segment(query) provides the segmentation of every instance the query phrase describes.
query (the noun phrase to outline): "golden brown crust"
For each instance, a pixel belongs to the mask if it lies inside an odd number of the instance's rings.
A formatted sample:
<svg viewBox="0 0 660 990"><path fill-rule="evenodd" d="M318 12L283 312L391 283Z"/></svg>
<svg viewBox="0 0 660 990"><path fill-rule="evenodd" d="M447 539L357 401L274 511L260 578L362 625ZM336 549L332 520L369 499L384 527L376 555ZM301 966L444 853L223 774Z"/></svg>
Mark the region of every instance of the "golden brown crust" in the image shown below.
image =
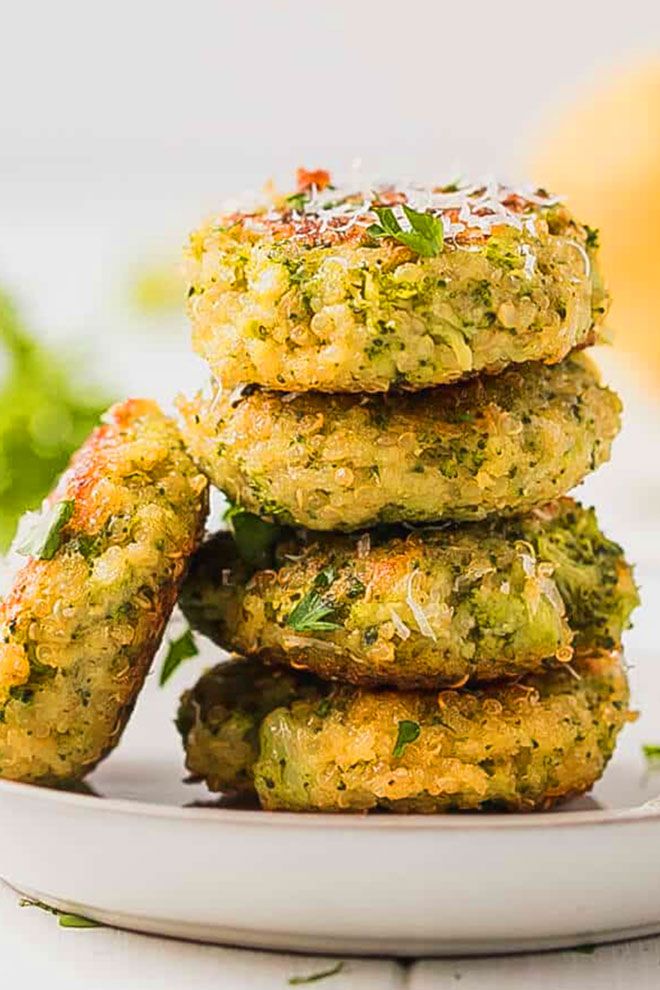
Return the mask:
<svg viewBox="0 0 660 990"><path fill-rule="evenodd" d="M236 506L281 522L318 530L349 531L386 522L428 523L446 519L473 520L496 514L517 514L565 493L608 459L612 442L619 429L620 400L599 382L598 372L587 356L575 355L552 367L536 363L511 368L495 376L408 394L326 395L315 393L285 394L245 388L241 394L222 392L177 403L184 418L183 432L190 450L200 467Z"/></svg>
<svg viewBox="0 0 660 990"><path fill-rule="evenodd" d="M322 677L362 685L394 685L401 689L438 687L510 677L570 660L574 650L616 647L639 600L631 572L620 547L601 533L594 513L566 497L516 518L408 531L385 529L364 534L306 534L283 538L276 551L275 567L252 572L239 558L230 534L218 534L199 550L182 593L182 606L192 624L224 647L269 662L307 668Z"/></svg>
<svg viewBox="0 0 660 990"><path fill-rule="evenodd" d="M361 192L337 190L281 198L269 206L213 218L192 235L187 255L188 303L195 349L208 361L215 377L227 388L247 382L282 391L381 392L391 388L417 391L533 360L553 364L592 338L607 309L607 296L598 273L594 233L576 221L562 204L541 191L523 195L495 184L487 187L467 186L451 190L389 187ZM411 209L427 235L411 235L405 211Z"/></svg>

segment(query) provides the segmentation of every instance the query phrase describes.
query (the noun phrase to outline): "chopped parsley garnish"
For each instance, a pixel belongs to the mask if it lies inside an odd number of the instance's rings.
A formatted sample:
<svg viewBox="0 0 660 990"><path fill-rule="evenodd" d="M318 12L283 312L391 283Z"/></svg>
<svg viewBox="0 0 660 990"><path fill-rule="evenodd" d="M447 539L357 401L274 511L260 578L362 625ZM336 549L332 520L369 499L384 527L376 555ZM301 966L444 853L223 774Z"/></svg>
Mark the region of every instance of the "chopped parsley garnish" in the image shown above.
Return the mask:
<svg viewBox="0 0 660 990"><path fill-rule="evenodd" d="M78 534L72 541L72 549L77 551L88 561L95 557L102 549L104 532L92 535L83 533Z"/></svg>
<svg viewBox="0 0 660 990"><path fill-rule="evenodd" d="M88 918L79 915L68 913L59 913L58 918L60 927L69 928L91 928L102 927L100 923Z"/></svg>
<svg viewBox="0 0 660 990"><path fill-rule="evenodd" d="M586 236L586 244L587 248L596 249L599 245L599 230L595 228L592 228L585 224Z"/></svg>
<svg viewBox="0 0 660 990"><path fill-rule="evenodd" d="M426 212L418 212L403 203L402 209L411 226L411 230L404 230L390 207L380 208L374 206L374 210L381 224L372 224L367 229L367 233L373 238L391 237L410 248L414 252L424 257L434 257L441 253L444 243L444 229L442 219Z"/></svg>
<svg viewBox="0 0 660 990"><path fill-rule="evenodd" d="M65 928L92 928L103 927L100 923L88 918L79 915L61 911L50 906L42 902L26 898L22 898L19 902L19 907L34 907L53 915L58 918L59 926Z"/></svg>
<svg viewBox="0 0 660 990"><path fill-rule="evenodd" d="M344 969L344 962L339 962L331 968L304 976L293 976L289 978L288 983L291 986L296 986L310 984L338 974Z"/></svg>
<svg viewBox="0 0 660 990"><path fill-rule="evenodd" d="M647 764L654 769L660 769L660 744L644 744L642 747L642 751Z"/></svg>
<svg viewBox="0 0 660 990"><path fill-rule="evenodd" d="M305 595L297 604L287 618L286 624L298 632L315 631L329 631L341 628L340 625L325 618L334 612L334 604L326 602L317 592L312 590Z"/></svg>
<svg viewBox="0 0 660 990"><path fill-rule="evenodd" d="M332 565L329 565L319 572L314 581L314 588L319 589L328 588L335 580L337 575Z"/></svg>
<svg viewBox="0 0 660 990"><path fill-rule="evenodd" d="M345 596L352 600L362 597L366 591L366 587L362 581L355 577L350 577L349 586Z"/></svg>
<svg viewBox="0 0 660 990"><path fill-rule="evenodd" d="M281 527L264 521L254 514L244 511L237 507L231 507L225 514L225 519L230 522L238 552L242 560L250 566L259 569L270 567L272 563L273 549L281 534Z"/></svg>
<svg viewBox="0 0 660 990"><path fill-rule="evenodd" d="M332 704L329 698L323 698L319 703L316 709L315 713L318 717L323 718L327 716L331 709Z"/></svg>
<svg viewBox="0 0 660 990"><path fill-rule="evenodd" d="M39 514L34 516L34 520L29 530L15 547L16 552L25 556L30 556L45 560L50 560L54 557L62 542L61 531L74 514L75 500L62 500L46 508Z"/></svg>
<svg viewBox="0 0 660 990"><path fill-rule="evenodd" d="M286 624L299 632L312 631L329 631L341 628L340 625L325 618L335 611L335 603L329 602L320 595L319 591L329 588L336 578L336 573L333 567L329 565L318 573L315 578L311 589L296 605L287 618Z"/></svg>
<svg viewBox="0 0 660 990"><path fill-rule="evenodd" d="M170 641L167 655L164 661L160 672L159 681L159 685L163 687L183 661L197 656L199 652L194 640L191 630L188 627L181 636L174 640Z"/></svg>
<svg viewBox="0 0 660 990"><path fill-rule="evenodd" d="M298 212L303 212L306 203L309 197L307 192L298 192L286 197L286 202L289 208Z"/></svg>
<svg viewBox="0 0 660 990"><path fill-rule="evenodd" d="M406 746L411 743L415 742L419 737L421 731L420 726L417 722L410 720L403 720L398 722L398 730L397 739L392 754L396 759L402 756Z"/></svg>

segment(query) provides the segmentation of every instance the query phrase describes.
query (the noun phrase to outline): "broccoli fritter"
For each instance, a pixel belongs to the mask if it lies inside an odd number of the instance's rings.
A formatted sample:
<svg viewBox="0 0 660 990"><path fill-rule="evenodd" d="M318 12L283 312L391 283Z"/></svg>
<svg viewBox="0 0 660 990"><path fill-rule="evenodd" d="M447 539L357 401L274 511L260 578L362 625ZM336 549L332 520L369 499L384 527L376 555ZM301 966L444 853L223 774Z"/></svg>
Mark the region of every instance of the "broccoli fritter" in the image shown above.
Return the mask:
<svg viewBox="0 0 660 990"><path fill-rule="evenodd" d="M178 722L186 753L186 766L213 790L256 790L263 808L296 811L348 812L375 809L422 813L475 810L533 811L546 809L563 799L588 791L602 773L612 753L619 730L629 718L627 681L619 655L582 656L572 673L564 669L510 683L497 683L474 690L445 690L440 693L381 691L324 683L299 672L262 669L257 661L237 660L211 669L182 700Z"/></svg>
<svg viewBox="0 0 660 990"><path fill-rule="evenodd" d="M10 590L0 603L0 777L51 784L80 779L116 745L143 682L175 600L189 558L201 538L207 505L207 484L187 454L175 424L164 416L152 401L132 400L113 407L73 459L29 533L20 531L15 547L29 558L15 576Z"/></svg>
<svg viewBox="0 0 660 990"><path fill-rule="evenodd" d="M359 396L304 393L289 395L246 388L240 395L219 392L210 399L179 400L179 407L185 419L184 436L202 471L237 504L254 513L318 530L348 531L387 522L425 523L446 519L481 519L491 514L515 514L566 493L609 457L611 444L619 429L620 402L614 393L600 385L594 365L584 356L576 354L553 368L537 363L511 368L500 375L412 394Z"/></svg>
<svg viewBox="0 0 660 990"><path fill-rule="evenodd" d="M212 791L252 792L254 788L252 771L258 752L260 723L271 712L283 706L287 707L294 701L308 698L317 699L323 694L323 683L310 674L265 666L256 661L237 658L220 665L202 676L194 688L183 695L175 723L185 743L188 769L194 774L205 778Z"/></svg>
<svg viewBox="0 0 660 990"><path fill-rule="evenodd" d="M638 599L633 577L619 547L600 532L594 512L564 498L517 518L408 531L385 528L361 535L285 533L274 550L273 566L255 571L240 559L230 533L218 534L195 557L182 592L182 606L192 625L226 648L273 663L309 668L320 676L361 685L391 684L401 688L427 688L514 676L571 659L575 650L609 649L618 644Z"/></svg>
<svg viewBox="0 0 660 990"><path fill-rule="evenodd" d="M188 301L195 347L224 387L250 382L273 389L364 392L422 388L452 382L478 372L495 372L510 364L532 361L556 363L576 347L592 343L608 304L596 263L596 245L587 228L574 220L564 205L543 191L521 193L497 184L443 187L381 186L365 191L331 188L328 177L320 184L303 173L297 193L246 210L217 216L192 235L187 255Z"/></svg>

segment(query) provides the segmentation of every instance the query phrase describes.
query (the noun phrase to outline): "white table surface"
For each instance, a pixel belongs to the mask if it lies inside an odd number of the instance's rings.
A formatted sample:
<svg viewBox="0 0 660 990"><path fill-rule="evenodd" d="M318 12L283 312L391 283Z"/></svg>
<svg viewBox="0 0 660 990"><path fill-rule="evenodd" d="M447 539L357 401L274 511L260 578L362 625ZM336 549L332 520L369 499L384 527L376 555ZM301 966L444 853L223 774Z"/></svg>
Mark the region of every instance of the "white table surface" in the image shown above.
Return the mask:
<svg viewBox="0 0 660 990"><path fill-rule="evenodd" d="M109 929L66 929L59 927L56 918L38 909L19 906L19 898L11 889L0 883L0 955L4 986L15 983L25 990L116 990L189 990L287 990L291 976L307 976L332 967L339 960L192 944ZM660 937L600 947L590 954L572 951L490 958L423 960L409 964L387 959L346 959L340 973L309 985L327 990L435 990L443 987L463 990L653 990L660 986Z"/></svg>

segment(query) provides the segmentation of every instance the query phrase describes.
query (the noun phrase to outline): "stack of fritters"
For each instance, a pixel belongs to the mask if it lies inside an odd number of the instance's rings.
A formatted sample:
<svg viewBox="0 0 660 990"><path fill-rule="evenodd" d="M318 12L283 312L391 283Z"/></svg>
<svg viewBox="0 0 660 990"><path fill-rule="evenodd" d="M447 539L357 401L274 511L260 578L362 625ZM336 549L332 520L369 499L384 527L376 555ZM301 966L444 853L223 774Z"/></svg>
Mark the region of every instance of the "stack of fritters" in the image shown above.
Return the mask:
<svg viewBox="0 0 660 990"><path fill-rule="evenodd" d="M298 191L259 209L225 215L193 234L189 255L189 303L195 344L216 378L211 396L180 401L186 441L199 466L233 503L233 531L209 539L194 559L181 602L193 627L246 658L220 664L183 697L179 718L189 769L216 790L255 791L265 808L336 811L381 808L420 812L488 808L532 810L588 789L601 774L628 714L627 684L619 648L638 594L621 550L601 533L593 512L562 496L608 458L619 424L620 404L579 349L594 342L607 305L596 262L597 236L543 190L524 193L493 184L431 188L380 186L368 194L332 188L327 173L299 173Z"/></svg>

